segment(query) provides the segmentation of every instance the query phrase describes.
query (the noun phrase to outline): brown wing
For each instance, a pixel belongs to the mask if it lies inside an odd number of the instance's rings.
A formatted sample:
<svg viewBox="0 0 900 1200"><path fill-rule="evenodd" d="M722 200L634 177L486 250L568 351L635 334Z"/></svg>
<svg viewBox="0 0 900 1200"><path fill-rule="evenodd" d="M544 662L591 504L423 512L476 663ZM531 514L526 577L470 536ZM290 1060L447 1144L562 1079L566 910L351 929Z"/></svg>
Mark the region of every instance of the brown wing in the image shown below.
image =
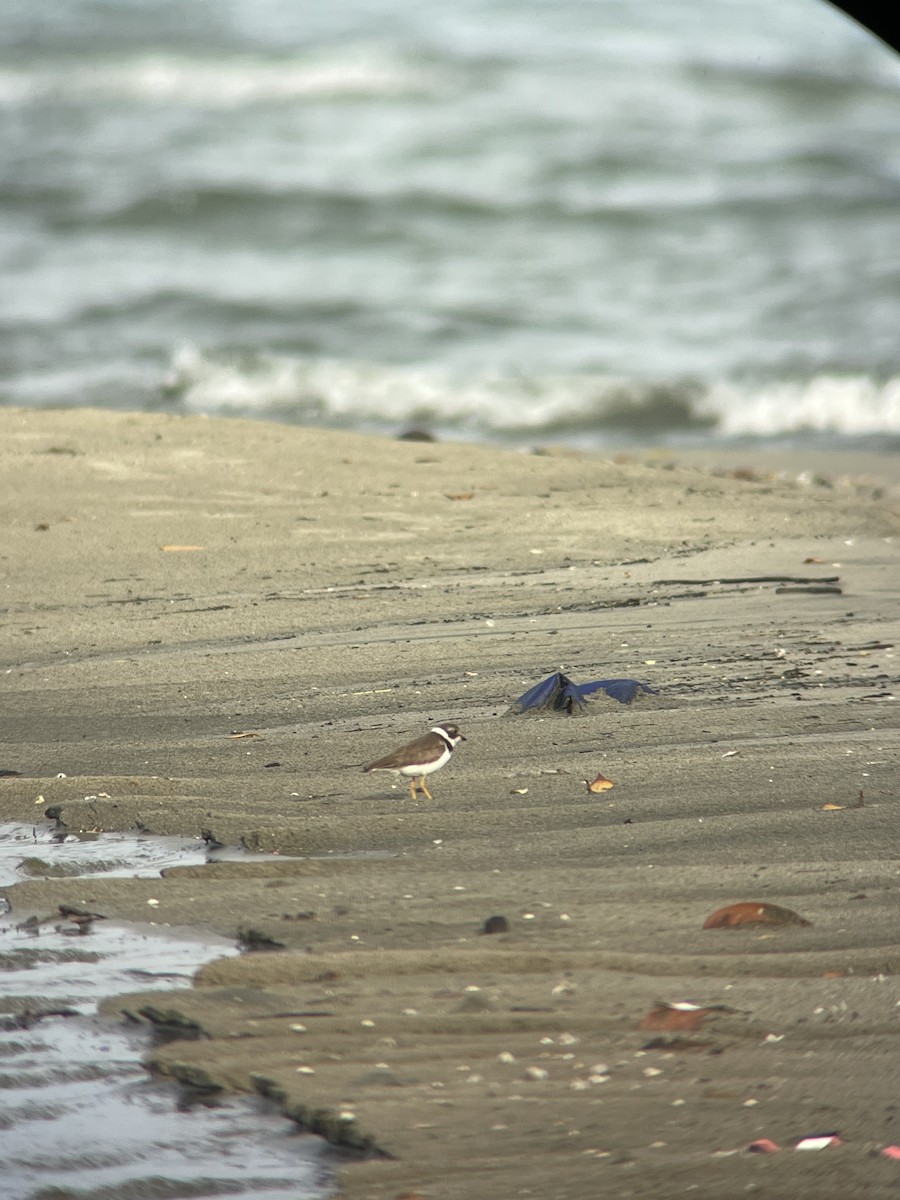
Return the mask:
<svg viewBox="0 0 900 1200"><path fill-rule="evenodd" d="M434 755L436 748L436 735L429 733L399 748L387 755L367 765L363 770L368 771L374 769L395 769L411 763L416 764Z"/></svg>

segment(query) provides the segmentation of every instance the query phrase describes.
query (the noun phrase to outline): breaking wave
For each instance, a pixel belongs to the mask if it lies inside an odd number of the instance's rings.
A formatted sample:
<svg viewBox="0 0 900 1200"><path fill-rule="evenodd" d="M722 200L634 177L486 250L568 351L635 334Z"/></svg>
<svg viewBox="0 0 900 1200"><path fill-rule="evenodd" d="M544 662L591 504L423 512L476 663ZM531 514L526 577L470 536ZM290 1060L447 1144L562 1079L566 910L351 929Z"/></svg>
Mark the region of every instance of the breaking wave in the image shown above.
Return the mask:
<svg viewBox="0 0 900 1200"><path fill-rule="evenodd" d="M405 369L381 364L299 359L262 354L229 361L208 356L191 346L177 352L162 389L165 400L187 411L268 418L298 423L394 432L414 425L448 437L526 438L547 437L582 439L609 434L638 437L703 433L725 439L771 439L809 432L849 439L900 439L900 375L879 384L864 376L820 375L802 382L785 381L759 385L705 384L688 379L666 381L589 375L456 378L435 369Z"/></svg>

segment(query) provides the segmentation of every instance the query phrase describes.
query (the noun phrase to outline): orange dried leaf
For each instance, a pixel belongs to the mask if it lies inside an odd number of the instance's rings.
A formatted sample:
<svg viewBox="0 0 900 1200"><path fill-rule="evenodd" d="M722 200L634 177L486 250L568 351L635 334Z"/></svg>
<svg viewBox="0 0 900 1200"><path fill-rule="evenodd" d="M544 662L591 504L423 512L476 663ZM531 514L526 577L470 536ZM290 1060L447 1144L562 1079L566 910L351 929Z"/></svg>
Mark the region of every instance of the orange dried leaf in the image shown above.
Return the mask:
<svg viewBox="0 0 900 1200"><path fill-rule="evenodd" d="M193 545L165 544L160 546L161 551L172 552L197 551L204 550L207 548L201 545Z"/></svg>
<svg viewBox="0 0 900 1200"><path fill-rule="evenodd" d="M613 782L599 773L593 781L584 780L589 793L600 793L609 789L615 786Z"/></svg>
<svg viewBox="0 0 900 1200"><path fill-rule="evenodd" d="M821 809L828 811L839 810L844 808L844 806L839 804L828 802L823 805Z"/></svg>
<svg viewBox="0 0 900 1200"><path fill-rule="evenodd" d="M764 925L775 926L795 925L810 926L810 922L792 910L774 904L763 902L741 902L718 909L707 918L702 928L706 929Z"/></svg>
<svg viewBox="0 0 900 1200"><path fill-rule="evenodd" d="M471 500L474 496L474 492L463 492L459 493L445 493L446 498L453 501L460 501Z"/></svg>

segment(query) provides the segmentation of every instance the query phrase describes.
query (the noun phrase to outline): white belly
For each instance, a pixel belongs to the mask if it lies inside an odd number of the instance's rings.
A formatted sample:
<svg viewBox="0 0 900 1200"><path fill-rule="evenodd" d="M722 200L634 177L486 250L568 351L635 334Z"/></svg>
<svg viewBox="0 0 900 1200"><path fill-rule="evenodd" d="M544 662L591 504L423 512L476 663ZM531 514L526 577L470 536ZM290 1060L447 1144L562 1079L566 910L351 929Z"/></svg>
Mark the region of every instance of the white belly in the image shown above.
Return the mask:
<svg viewBox="0 0 900 1200"><path fill-rule="evenodd" d="M447 763L450 757L450 751L445 748L442 754L438 759L426 764L412 764L399 768L399 773L407 777L419 777L427 775L440 768Z"/></svg>

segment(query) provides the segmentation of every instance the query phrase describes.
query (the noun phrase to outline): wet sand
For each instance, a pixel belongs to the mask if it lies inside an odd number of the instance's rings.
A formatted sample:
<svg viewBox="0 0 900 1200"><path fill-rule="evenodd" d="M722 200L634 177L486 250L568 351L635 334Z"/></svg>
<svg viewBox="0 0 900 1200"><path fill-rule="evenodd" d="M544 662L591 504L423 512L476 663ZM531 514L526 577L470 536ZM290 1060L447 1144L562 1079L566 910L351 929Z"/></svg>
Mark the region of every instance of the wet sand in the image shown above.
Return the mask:
<svg viewBox="0 0 900 1200"><path fill-rule="evenodd" d="M0 817L200 837L272 853L270 859L168 869L162 879L35 879L5 891L17 914L82 903L115 918L195 926L278 946L205 966L189 992L111 998L105 1007L188 1034L153 1051L152 1069L189 1085L266 1094L304 1125L370 1157L348 1157L339 1188L351 1200L416 1195L431 1198L740 1195L755 1187L768 1197L895 1196L900 1167L879 1152L899 1139L894 1061L900 1043L898 793L895 643L900 639L900 463L885 456L650 454L616 462L597 456L388 441L347 434L205 418L0 409L0 487L5 518L2 739ZM576 680L636 677L659 691L628 706L595 698L583 715L504 716L511 700L560 666ZM433 802L360 767L438 720L456 720L468 739L432 780ZM713 910L745 900L791 908L811 923L703 930ZM660 999L713 1007L695 1030L638 1028ZM809 1154L791 1149L799 1136L840 1129L844 1144ZM583 783L601 772L616 786L591 796ZM782 1152L751 1155L744 1147L765 1136ZM506 917L508 933L480 933L492 915Z"/></svg>

